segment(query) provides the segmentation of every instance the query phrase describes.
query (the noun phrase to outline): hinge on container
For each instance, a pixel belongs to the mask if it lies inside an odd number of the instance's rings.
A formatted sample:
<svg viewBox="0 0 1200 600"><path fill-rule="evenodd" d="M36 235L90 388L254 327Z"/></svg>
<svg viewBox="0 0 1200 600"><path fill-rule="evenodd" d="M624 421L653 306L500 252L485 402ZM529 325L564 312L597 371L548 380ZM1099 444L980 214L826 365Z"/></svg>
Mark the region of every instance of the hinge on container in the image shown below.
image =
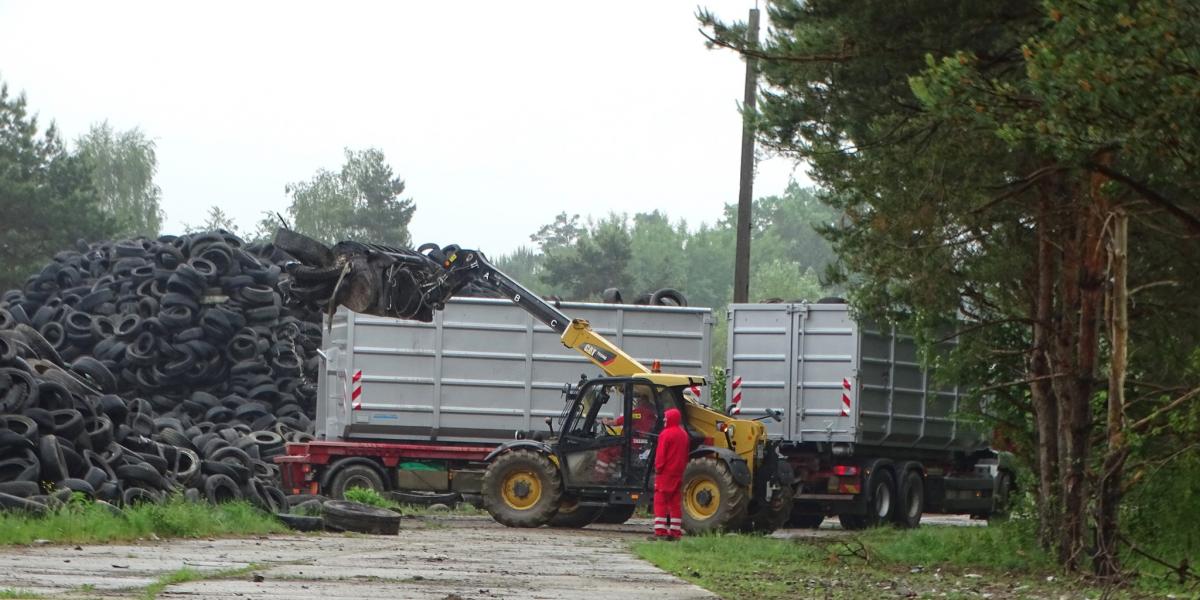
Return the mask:
<svg viewBox="0 0 1200 600"><path fill-rule="evenodd" d="M713 317L711 313L706 313L703 316L702 323L708 325L715 323Z"/></svg>
<svg viewBox="0 0 1200 600"><path fill-rule="evenodd" d="M809 305L806 303L800 303L798 304L790 304L788 310L788 314L802 314L806 316L809 311Z"/></svg>

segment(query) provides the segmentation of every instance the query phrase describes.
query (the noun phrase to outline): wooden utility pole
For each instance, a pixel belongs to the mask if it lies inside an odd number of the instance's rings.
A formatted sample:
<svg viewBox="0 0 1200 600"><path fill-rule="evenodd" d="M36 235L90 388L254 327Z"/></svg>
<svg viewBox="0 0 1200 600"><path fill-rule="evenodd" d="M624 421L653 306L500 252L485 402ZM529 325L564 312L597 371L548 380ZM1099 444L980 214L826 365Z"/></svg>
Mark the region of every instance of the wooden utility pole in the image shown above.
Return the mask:
<svg viewBox="0 0 1200 600"><path fill-rule="evenodd" d="M741 149L739 196L736 229L735 274L733 301L741 303L749 302L750 257L754 163L754 127L751 119L756 106L757 60L753 56L745 55L746 67L743 108L743 127ZM749 11L747 43L752 48L758 40L759 10L755 8Z"/></svg>

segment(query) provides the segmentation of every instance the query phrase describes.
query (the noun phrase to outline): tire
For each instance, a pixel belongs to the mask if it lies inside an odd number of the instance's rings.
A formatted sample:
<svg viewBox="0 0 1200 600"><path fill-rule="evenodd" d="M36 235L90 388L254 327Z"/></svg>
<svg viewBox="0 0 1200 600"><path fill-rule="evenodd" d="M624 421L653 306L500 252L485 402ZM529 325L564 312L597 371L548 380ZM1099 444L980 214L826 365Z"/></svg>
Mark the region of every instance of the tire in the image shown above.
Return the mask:
<svg viewBox="0 0 1200 600"><path fill-rule="evenodd" d="M1015 488L1012 474L1007 471L1000 471L997 473L993 497L993 507L987 518L989 522L1001 522L1007 520L1011 512L1012 494Z"/></svg>
<svg viewBox="0 0 1200 600"><path fill-rule="evenodd" d="M399 533L401 515L392 511L359 503L335 500L331 500L323 505L324 522L326 526L338 530L380 535L395 535Z"/></svg>
<svg viewBox="0 0 1200 600"><path fill-rule="evenodd" d="M558 510L548 523L549 527L566 528L582 528L593 523L605 508L601 506L582 506L577 499L563 496L560 500Z"/></svg>
<svg viewBox="0 0 1200 600"><path fill-rule="evenodd" d="M161 502L162 498L160 494L151 490L137 487L127 487L121 495L122 505L127 507L139 504L155 504Z"/></svg>
<svg viewBox="0 0 1200 600"><path fill-rule="evenodd" d="M843 528L849 530L860 530L878 526L890 521L895 510L896 488L892 474L889 470L876 468L871 471L867 481L866 490L868 495L866 504L867 508L866 514L860 515L843 514L838 516Z"/></svg>
<svg viewBox="0 0 1200 600"><path fill-rule="evenodd" d="M548 523L557 511L562 494L562 479L558 468L543 454L529 450L514 450L501 455L490 463L483 476L482 487L485 508L497 522L510 527L539 527Z"/></svg>
<svg viewBox="0 0 1200 600"><path fill-rule="evenodd" d="M653 305L675 306L684 307L688 306L687 300L683 293L671 288L664 288L654 292L649 303Z"/></svg>
<svg viewBox="0 0 1200 600"><path fill-rule="evenodd" d="M321 531L324 527L324 519L319 516L311 516L283 513L275 513L276 518L290 529L294 531L307 532Z"/></svg>
<svg viewBox="0 0 1200 600"><path fill-rule="evenodd" d="M217 504L234 501L242 499L242 493L238 486L233 479L225 475L217 474L207 476L204 482L204 494L207 500L213 504Z"/></svg>
<svg viewBox="0 0 1200 600"><path fill-rule="evenodd" d="M782 486L778 494L751 516L751 527L755 532L770 533L783 527L790 518L794 500L792 487L788 486Z"/></svg>
<svg viewBox="0 0 1200 600"><path fill-rule="evenodd" d="M897 526L910 529L918 527L924 510L924 482L919 472L915 470L909 470L904 474L899 487L898 503L892 515L892 520Z"/></svg>
<svg viewBox="0 0 1200 600"><path fill-rule="evenodd" d="M633 504L627 505L609 505L603 508L594 523L601 524L623 524L633 517L636 511L637 505Z"/></svg>
<svg viewBox="0 0 1200 600"><path fill-rule="evenodd" d="M57 437L51 435L42 437L39 441L38 454L41 469L40 473L42 481L59 481L68 477L68 472L65 458Z"/></svg>
<svg viewBox="0 0 1200 600"><path fill-rule="evenodd" d="M450 506L457 504L460 499L460 495L455 492L450 493L438 492L394 491L386 493L388 497L397 503L424 506L435 504L443 504Z"/></svg>
<svg viewBox="0 0 1200 600"><path fill-rule="evenodd" d="M31 496L39 494L41 491L38 483L30 481L8 481L6 482L0 482L0 493L3 493L23 498L27 498Z"/></svg>
<svg viewBox="0 0 1200 600"><path fill-rule="evenodd" d="M274 242L275 247L293 256L308 266L330 266L334 261L334 257L329 248L320 242L291 230L281 228L276 231Z"/></svg>
<svg viewBox="0 0 1200 600"><path fill-rule="evenodd" d="M46 506L33 500L4 493L0 493L0 510L11 511L20 511L35 515L43 515L48 511Z"/></svg>
<svg viewBox="0 0 1200 600"><path fill-rule="evenodd" d="M338 500L345 500L345 492L350 489L357 488L366 488L371 489L381 494L385 492L386 488L383 478L375 468L361 463L349 464L336 469L325 491L332 498Z"/></svg>
<svg viewBox="0 0 1200 600"><path fill-rule="evenodd" d="M819 514L803 513L799 513L793 512L787 524L791 527L809 529L819 529L825 518L824 515Z"/></svg>
<svg viewBox="0 0 1200 600"><path fill-rule="evenodd" d="M736 483L727 465L721 460L710 457L701 457L690 460L685 469L681 492L683 503L683 528L690 534L701 534L739 527L745 521L749 500L748 490Z"/></svg>

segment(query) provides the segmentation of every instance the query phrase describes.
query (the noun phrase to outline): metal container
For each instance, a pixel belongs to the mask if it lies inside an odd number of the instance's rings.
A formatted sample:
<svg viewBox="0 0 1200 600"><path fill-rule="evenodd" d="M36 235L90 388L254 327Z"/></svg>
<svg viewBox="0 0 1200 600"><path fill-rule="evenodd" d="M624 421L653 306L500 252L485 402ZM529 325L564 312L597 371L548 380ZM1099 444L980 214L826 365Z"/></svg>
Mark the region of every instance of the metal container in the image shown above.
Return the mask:
<svg viewBox="0 0 1200 600"><path fill-rule="evenodd" d="M784 412L783 422L766 421L771 436L796 443L827 442L902 448L970 450L987 446L981 428L964 422L966 399L955 386L938 386L921 362L913 338L893 330L855 321L845 304L790 303L786 304L731 304L729 311L728 364L729 398L733 397L734 382L740 378L743 419L767 414L767 408ZM938 352L950 350L955 342L940 343Z"/></svg>
<svg viewBox="0 0 1200 600"><path fill-rule="evenodd" d="M577 351L564 347L555 333L509 301L504 299L456 298L429 323L372 317L338 310L325 334L322 351L326 357L319 381L316 427L318 439L497 443L513 439L515 432L546 431L544 416L558 416L563 409L562 388L585 374L590 378L603 373ZM710 374L712 309L563 302L559 308L570 317L587 319L595 330L647 366L659 359L665 372L705 375ZM356 408L355 389L361 385Z"/></svg>

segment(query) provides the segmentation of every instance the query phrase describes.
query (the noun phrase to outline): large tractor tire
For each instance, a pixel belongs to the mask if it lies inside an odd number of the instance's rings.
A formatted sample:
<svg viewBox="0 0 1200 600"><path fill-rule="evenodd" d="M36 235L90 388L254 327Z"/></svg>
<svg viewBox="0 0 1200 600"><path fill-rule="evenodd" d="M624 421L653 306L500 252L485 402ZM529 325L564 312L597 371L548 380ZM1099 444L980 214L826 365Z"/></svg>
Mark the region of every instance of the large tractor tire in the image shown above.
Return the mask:
<svg viewBox="0 0 1200 600"><path fill-rule="evenodd" d="M637 505L633 504L627 505L609 505L603 508L600 514L594 522L600 524L623 524L633 517L636 511Z"/></svg>
<svg viewBox="0 0 1200 600"><path fill-rule="evenodd" d="M746 519L749 499L748 489L736 483L727 465L718 459L707 457L691 459L685 469L681 492L683 504L683 528L690 534L700 534L726 529L736 529L742 527Z"/></svg>
<svg viewBox="0 0 1200 600"><path fill-rule="evenodd" d="M601 513L604 507L598 506L585 506L580 504L577 498L565 496L560 500L558 510L549 522L549 526L563 528L582 528L595 522Z"/></svg>
<svg viewBox="0 0 1200 600"><path fill-rule="evenodd" d="M531 450L514 450L498 457L490 464L484 474L482 488L485 508L497 522L510 527L538 527L548 524L558 509L562 494L562 483L560 471L546 456Z"/></svg>

